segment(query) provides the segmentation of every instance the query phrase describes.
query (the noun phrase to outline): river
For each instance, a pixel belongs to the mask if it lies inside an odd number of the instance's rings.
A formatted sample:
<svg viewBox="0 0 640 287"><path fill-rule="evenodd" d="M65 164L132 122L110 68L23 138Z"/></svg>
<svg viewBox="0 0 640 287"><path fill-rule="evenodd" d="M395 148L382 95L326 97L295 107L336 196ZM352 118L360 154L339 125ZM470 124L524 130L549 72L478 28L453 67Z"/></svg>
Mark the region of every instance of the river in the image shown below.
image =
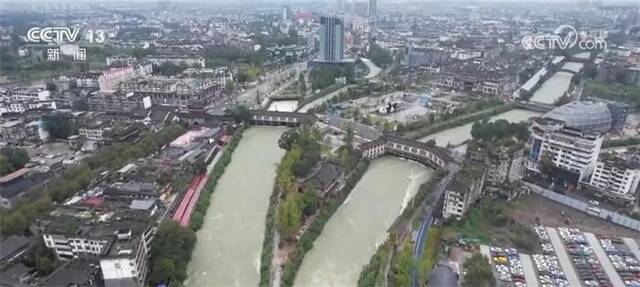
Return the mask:
<svg viewBox="0 0 640 287"><path fill-rule="evenodd" d="M277 142L285 128L263 127L251 127L245 131L242 139L233 154L232 159L218 183L207 212L204 224L197 234L197 242L190 262L187 268L188 279L184 282L185 286L257 286L259 281L260 258L263 241L266 214L276 174L276 167L285 152L278 147Z"/></svg>
<svg viewBox="0 0 640 287"><path fill-rule="evenodd" d="M372 162L368 170L357 184L343 204L338 209L325 226L321 234L316 240L313 247L305 257L295 280L295 286L355 286L362 268L367 264L375 252L378 245L385 241L388 235L387 230L416 192L420 184L427 181L432 175L433 170L417 163L392 157L383 157Z"/></svg>
<svg viewBox="0 0 640 287"><path fill-rule="evenodd" d="M564 93L568 91L574 74L568 72L562 71L557 72L543 83L541 87L536 91L530 99L530 101L535 102L546 104L554 104ZM573 65L569 68L575 68Z"/></svg>
<svg viewBox="0 0 640 287"><path fill-rule="evenodd" d="M469 123L464 125L448 129L419 139L419 141L425 142L434 138L438 146L447 147L448 144L455 146L460 145L471 138L471 131L473 123ZM489 121L494 121L502 119L512 122L520 122L539 115L542 113L521 109L515 109L494 116L489 119Z"/></svg>

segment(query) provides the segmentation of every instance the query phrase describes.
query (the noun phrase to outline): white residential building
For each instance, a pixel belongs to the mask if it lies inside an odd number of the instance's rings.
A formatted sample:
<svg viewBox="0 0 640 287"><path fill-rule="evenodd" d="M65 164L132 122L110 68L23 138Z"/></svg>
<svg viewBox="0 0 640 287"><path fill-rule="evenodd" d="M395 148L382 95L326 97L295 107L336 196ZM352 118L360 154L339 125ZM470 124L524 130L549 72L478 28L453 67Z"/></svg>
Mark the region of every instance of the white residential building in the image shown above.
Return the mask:
<svg viewBox="0 0 640 287"><path fill-rule="evenodd" d="M50 95L50 91L40 88L17 88L9 91L10 95L10 99L13 101L45 101L49 100Z"/></svg>
<svg viewBox="0 0 640 287"><path fill-rule="evenodd" d="M110 236L100 237L73 236L43 233L43 239L46 247L52 249L60 260L70 260L78 257L83 254L89 254L97 256L104 253L112 240Z"/></svg>
<svg viewBox="0 0 640 287"><path fill-rule="evenodd" d="M443 217L446 219L452 217L459 219L465 214L469 207L479 199L481 195L486 175L486 171L484 166L466 162L463 168L456 174L447 187L445 191L445 197L443 207Z"/></svg>
<svg viewBox="0 0 640 287"><path fill-rule="evenodd" d="M592 177L589 183L605 196L615 201L621 202L632 205L636 199L638 184L640 180L640 162L638 157L628 154L603 153L598 160Z"/></svg>
<svg viewBox="0 0 640 287"><path fill-rule="evenodd" d="M20 114L30 110L40 109L41 110L56 110L57 106L55 101L41 101L43 102L37 101L39 102L0 102L0 115L7 113L15 113Z"/></svg>
<svg viewBox="0 0 640 287"><path fill-rule="evenodd" d="M149 69L142 69L141 67L133 66L127 66L123 67L113 67L106 70L101 75L98 80L99 87L101 91L114 91L118 89L120 84L135 78L145 75Z"/></svg>
<svg viewBox="0 0 640 287"><path fill-rule="evenodd" d="M588 178L595 168L603 139L602 134L611 128L612 117L610 111L605 103L590 101L579 101L570 103L555 109L541 117L534 120L531 130L531 149L527 161L527 169L540 172L540 163L544 157L548 157L556 167L568 172L564 177L570 182L575 184Z"/></svg>
<svg viewBox="0 0 640 287"><path fill-rule="evenodd" d="M171 63L177 65L186 65L190 67L194 67L205 68L206 64L205 60L202 56L196 55L192 56L186 55L155 55L153 56L149 56L145 59L150 62L154 65L160 65L164 63Z"/></svg>

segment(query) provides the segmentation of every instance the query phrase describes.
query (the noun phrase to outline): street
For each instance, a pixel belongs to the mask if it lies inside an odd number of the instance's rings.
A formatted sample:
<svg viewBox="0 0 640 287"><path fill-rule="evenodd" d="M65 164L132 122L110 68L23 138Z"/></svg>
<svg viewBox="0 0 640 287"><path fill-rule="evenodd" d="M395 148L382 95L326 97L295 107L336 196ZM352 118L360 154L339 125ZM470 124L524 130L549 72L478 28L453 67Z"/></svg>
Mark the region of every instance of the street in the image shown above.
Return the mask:
<svg viewBox="0 0 640 287"><path fill-rule="evenodd" d="M286 86L284 82L287 78L289 81L295 81L299 72L306 66L306 62L302 62L298 63L295 63L285 68L281 68L276 71L270 71L265 74L265 79L258 82L256 86L247 89L239 93L237 92L218 101L206 107L209 114L223 115L226 108L227 109L237 104L245 105L251 109L258 108L257 98L260 97L261 101L260 105L262 105L268 101L268 97L275 91ZM295 72L295 76L288 78L288 75L293 72Z"/></svg>
<svg viewBox="0 0 640 287"><path fill-rule="evenodd" d="M413 255L415 262L418 262L424 251L424 246L425 236L428 232L428 230L433 220L432 211L433 213L433 205L425 206L425 212L423 216L423 221L419 229L414 250L413 251ZM444 193L445 189L454 175L459 171L460 167L456 163L451 163L446 166L447 174L438 184L435 189L429 197L434 199L433 204L439 201L439 200ZM415 264L412 268L412 286L416 287L420 285L417 279L417 272Z"/></svg>

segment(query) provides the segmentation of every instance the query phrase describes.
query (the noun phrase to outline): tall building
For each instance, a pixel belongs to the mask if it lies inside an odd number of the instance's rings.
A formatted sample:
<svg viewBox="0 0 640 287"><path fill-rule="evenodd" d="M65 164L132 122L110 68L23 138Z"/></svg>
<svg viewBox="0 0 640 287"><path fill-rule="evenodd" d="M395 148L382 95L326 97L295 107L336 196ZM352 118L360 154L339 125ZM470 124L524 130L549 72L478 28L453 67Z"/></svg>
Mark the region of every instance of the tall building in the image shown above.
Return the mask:
<svg viewBox="0 0 640 287"><path fill-rule="evenodd" d="M352 10L355 15L362 17L367 17L369 12L369 3L366 1L356 1L354 0L352 4Z"/></svg>
<svg viewBox="0 0 640 287"><path fill-rule="evenodd" d="M375 17L377 14L377 0L369 0L368 3L368 16L371 17Z"/></svg>
<svg viewBox="0 0 640 287"><path fill-rule="evenodd" d="M320 28L320 36L319 59L320 62L328 62L337 63L343 61L344 43L344 25L342 19L335 17L322 16L320 20L321 27Z"/></svg>
<svg viewBox="0 0 640 287"><path fill-rule="evenodd" d="M339 12L343 12L343 10L345 7L345 1L343 0L336 0L336 3L335 10Z"/></svg>
<svg viewBox="0 0 640 287"><path fill-rule="evenodd" d="M592 101L576 101L557 108L535 120L531 128L531 148L527 164L528 170L539 171L543 160L546 156L559 170L553 176L560 176L565 181L575 184L588 178L595 169L603 138L602 134L612 129L612 115L606 103Z"/></svg>

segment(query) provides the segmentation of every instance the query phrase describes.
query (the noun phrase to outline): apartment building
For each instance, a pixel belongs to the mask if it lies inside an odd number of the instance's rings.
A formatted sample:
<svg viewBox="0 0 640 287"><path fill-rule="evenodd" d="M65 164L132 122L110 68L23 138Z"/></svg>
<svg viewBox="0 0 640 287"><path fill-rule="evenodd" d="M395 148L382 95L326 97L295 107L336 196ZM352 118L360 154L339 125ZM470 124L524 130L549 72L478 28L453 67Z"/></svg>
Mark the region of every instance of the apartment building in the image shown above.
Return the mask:
<svg viewBox="0 0 640 287"><path fill-rule="evenodd" d="M46 101L50 99L50 91L40 88L16 88L8 91L8 95L9 99L13 102L29 102L42 101Z"/></svg>
<svg viewBox="0 0 640 287"><path fill-rule="evenodd" d="M189 67L196 67L205 68L206 64L205 60L202 56L196 55L183 55L173 54L171 55L155 55L146 57L145 60L149 61L154 65L160 65L164 63L171 63L177 65L185 65Z"/></svg>
<svg viewBox="0 0 640 287"><path fill-rule="evenodd" d="M445 63L449 60L449 55L444 49L440 48L409 46L411 47L406 47L402 50L403 52L401 61L402 65L405 65L410 67L427 66L437 66L441 65Z"/></svg>
<svg viewBox="0 0 640 287"><path fill-rule="evenodd" d="M614 152L610 153L602 153L599 157L594 171L589 183L599 193L615 202L619 202L626 205L633 205L637 198L637 190L640 179L640 156L637 152L617 153Z"/></svg>
<svg viewBox="0 0 640 287"><path fill-rule="evenodd" d="M467 160L476 163L485 165L487 167L486 176L486 184L492 186L501 186L515 181L523 177L525 169L524 162L524 151L525 145L523 141L515 141L511 144L507 146L494 143L481 144L473 140L468 143L465 156Z"/></svg>
<svg viewBox="0 0 640 287"><path fill-rule="evenodd" d="M140 97L135 97L133 92L126 93L121 91L117 91L112 93L106 92L96 92L91 94L88 98L89 109L93 111L98 111L118 113L133 113L143 108L143 99Z"/></svg>
<svg viewBox="0 0 640 287"><path fill-rule="evenodd" d="M77 87L82 88L99 88L99 84L98 80L102 73L98 72L86 72L88 73L83 73L77 76L76 79L76 83Z"/></svg>
<svg viewBox="0 0 640 287"><path fill-rule="evenodd" d="M459 220L466 213L470 206L474 204L481 196L486 176L486 168L482 165L469 162L465 162L464 165L449 183L445 190L445 197L443 207L443 218L447 219L451 217Z"/></svg>
<svg viewBox="0 0 640 287"><path fill-rule="evenodd" d="M122 65L132 65L138 62L138 61L135 57L128 55L116 55L107 57L105 58L107 66L110 66L115 64Z"/></svg>
<svg viewBox="0 0 640 287"><path fill-rule="evenodd" d="M197 78L193 77L177 78L153 77L128 82L123 85L123 91L127 93L133 93L135 98L149 98L151 104L175 106L184 106L196 103L202 103L206 104L219 92L221 87L215 79Z"/></svg>
<svg viewBox="0 0 640 287"><path fill-rule="evenodd" d="M130 66L115 67L111 67L106 70L102 72L98 79L98 84L101 91L113 91L118 90L121 84L136 78L150 74L151 74L151 65L128 65Z"/></svg>
<svg viewBox="0 0 640 287"><path fill-rule="evenodd" d="M57 105L55 101L37 101L35 102L0 102L0 116L4 114L21 114L31 110L57 110Z"/></svg>
<svg viewBox="0 0 640 287"><path fill-rule="evenodd" d="M512 94L516 87L516 77L511 73L514 67L496 62L476 60L460 63L460 61L455 61L450 65L443 67L440 72L435 75L434 82L436 86L443 88L457 90L469 90L487 95L502 96L508 96Z"/></svg>
<svg viewBox="0 0 640 287"><path fill-rule="evenodd" d="M531 149L527 162L527 168L533 171L540 172L540 162L546 157L558 168L568 173L561 177L570 183L575 184L588 178L594 171L603 140L603 134L611 129L612 123L611 114L606 103L591 101L576 101L557 108L539 118L535 119L531 129Z"/></svg>

